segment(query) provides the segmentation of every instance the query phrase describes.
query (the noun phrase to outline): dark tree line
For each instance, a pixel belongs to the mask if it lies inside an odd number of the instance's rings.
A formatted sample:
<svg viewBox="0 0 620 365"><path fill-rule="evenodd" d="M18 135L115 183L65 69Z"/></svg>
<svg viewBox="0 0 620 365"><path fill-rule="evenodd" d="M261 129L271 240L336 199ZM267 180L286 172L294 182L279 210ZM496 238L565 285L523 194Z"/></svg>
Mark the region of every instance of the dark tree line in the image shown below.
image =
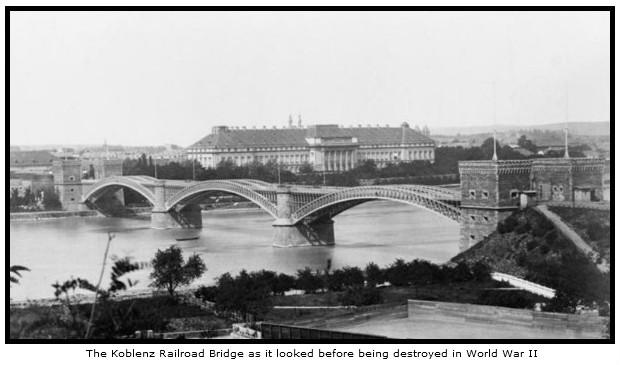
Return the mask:
<svg viewBox="0 0 620 365"><path fill-rule="evenodd" d="M385 284L399 287L412 286L421 286L440 283L447 285L472 281L485 281L490 279L490 270L484 263L467 264L463 262L455 265L438 265L422 260L407 262L399 258L392 265L382 268L371 262L363 269L356 267L346 267L332 271L329 264L325 270L313 270L308 267L298 270L295 276L263 270L249 273L244 270L235 276L227 273L218 278L215 286L199 288L195 294L198 298L214 302L217 310L242 313L244 315L252 315L259 320L270 310L273 296L282 295L292 289L303 290L307 295L322 292L332 292L339 293L338 298L339 304L357 306L377 304L383 302L383 296L378 286Z"/></svg>
<svg viewBox="0 0 620 365"><path fill-rule="evenodd" d="M32 189L26 188L23 193L20 193L18 189L12 188L10 192L9 200L10 212L17 212L32 211L45 210L47 211L60 210L62 207L58 196L52 189L42 190L43 196L40 202L42 204L38 204L38 198L36 194L32 192Z"/></svg>
<svg viewBox="0 0 620 365"><path fill-rule="evenodd" d="M276 162L270 161L264 164L255 161L247 165L238 166L232 161L220 161L215 168L204 168L196 161L171 162L154 166L153 159L144 154L137 160L126 159L123 164L123 174L128 175L143 175L154 176L157 169L157 177L163 179L189 180L194 178L199 181L217 179L255 179L273 183L284 183L314 185L345 186L358 186L361 180L375 179L374 184L384 183L380 179L400 178L396 181L389 181L385 183L403 183L434 184L457 183L458 179L445 180L447 175L458 175L458 161L479 160L490 160L493 155L493 138L488 138L478 147L439 147L435 149L435 161L413 161L389 162L381 169L374 160L366 160L350 171L324 174L316 171L307 162L301 166L297 174L279 167ZM497 157L502 160L516 160L541 157L562 157L564 152L550 151L544 156L535 155L527 157L509 147L496 142ZM522 137L518 141L528 149L536 147L532 141ZM574 148L569 151L572 157L583 157L582 149Z"/></svg>

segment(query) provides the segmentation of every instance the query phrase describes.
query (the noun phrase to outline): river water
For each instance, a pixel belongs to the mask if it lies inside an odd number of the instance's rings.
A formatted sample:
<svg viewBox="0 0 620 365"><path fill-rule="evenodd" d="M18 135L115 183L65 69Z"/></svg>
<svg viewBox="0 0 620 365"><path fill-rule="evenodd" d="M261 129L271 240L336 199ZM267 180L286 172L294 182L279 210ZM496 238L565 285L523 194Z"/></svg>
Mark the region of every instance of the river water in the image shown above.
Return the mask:
<svg viewBox="0 0 620 365"><path fill-rule="evenodd" d="M324 269L328 259L332 259L332 267L363 266L372 261L382 266L390 264L397 258L408 260L419 258L438 263L445 262L458 253L459 227L455 222L421 208L390 202L370 202L351 209L334 218L336 242L335 246L282 248L272 246L273 241L272 216L259 210L208 211L203 213L203 228L199 230L150 230L150 219L147 215L130 218L76 218L41 221L10 222L10 264L27 266L32 271L24 272L19 284L12 284L10 297L16 300L54 297L52 283L78 277L97 283L109 231L115 235L110 248L110 256L129 257L138 262L149 262L157 251L175 243L182 247L185 256L194 253L201 254L209 271L192 285L211 284L215 278L226 272L237 273L244 268L249 271L265 269L292 274L307 266L316 269ZM145 268L128 276L138 282L136 289L148 289L150 268ZM199 236L198 240L176 242L177 237ZM109 283L109 264L103 283Z"/></svg>

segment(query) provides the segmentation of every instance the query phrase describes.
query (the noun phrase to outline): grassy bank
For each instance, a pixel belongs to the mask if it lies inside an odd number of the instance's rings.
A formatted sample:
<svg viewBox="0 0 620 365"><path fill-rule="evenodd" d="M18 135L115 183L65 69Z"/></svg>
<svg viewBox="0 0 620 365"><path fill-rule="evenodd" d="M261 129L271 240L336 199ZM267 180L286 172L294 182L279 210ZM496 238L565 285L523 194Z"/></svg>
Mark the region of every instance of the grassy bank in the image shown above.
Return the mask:
<svg viewBox="0 0 620 365"><path fill-rule="evenodd" d="M600 305L610 300L610 274L604 274L599 271L593 262L560 233L544 216L532 209L527 209L515 213L499 225L498 230L474 246L452 259L453 262L483 262L493 270L521 277L527 280L556 289L560 297L565 296L569 297L559 310L566 310L570 307L574 308L577 304L590 305L595 301Z"/></svg>

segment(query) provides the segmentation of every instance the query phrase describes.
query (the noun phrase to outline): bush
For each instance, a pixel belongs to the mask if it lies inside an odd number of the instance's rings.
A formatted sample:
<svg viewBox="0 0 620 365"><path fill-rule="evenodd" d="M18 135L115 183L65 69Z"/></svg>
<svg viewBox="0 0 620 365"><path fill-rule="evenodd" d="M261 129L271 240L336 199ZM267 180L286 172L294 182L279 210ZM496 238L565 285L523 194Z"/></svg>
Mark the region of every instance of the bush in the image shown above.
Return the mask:
<svg viewBox="0 0 620 365"><path fill-rule="evenodd" d="M218 290L217 286L205 286L203 285L198 288L194 294L196 298L206 301L214 302L216 299L218 294Z"/></svg>
<svg viewBox="0 0 620 365"><path fill-rule="evenodd" d="M539 242L539 241L534 239L532 240L531 240L526 243L526 247L528 251L531 251L538 247L540 243Z"/></svg>
<svg viewBox="0 0 620 365"><path fill-rule="evenodd" d="M474 263L471 269L472 275L473 275L473 279L476 281L482 282L490 279L491 277L491 271L490 267L486 264L480 261Z"/></svg>
<svg viewBox="0 0 620 365"><path fill-rule="evenodd" d="M378 304L382 303L384 299L382 293L379 289L375 288L360 286L353 287L348 287L339 297L339 301L342 305L347 306L364 306Z"/></svg>
<svg viewBox="0 0 620 365"><path fill-rule="evenodd" d="M409 284L409 273L408 266L403 259L397 259L391 266L386 269L386 278L390 283L395 286L405 286Z"/></svg>
<svg viewBox="0 0 620 365"><path fill-rule="evenodd" d="M531 227L529 223L528 222L524 222L524 223L518 225L515 229L515 233L520 234L526 233L530 231L531 229Z"/></svg>
<svg viewBox="0 0 620 365"><path fill-rule="evenodd" d="M453 268L447 270L448 278L450 281L455 283L462 282L466 282L472 280L474 276L473 275L468 266L465 262L461 261Z"/></svg>
<svg viewBox="0 0 620 365"><path fill-rule="evenodd" d="M503 234L508 233L514 231L514 230L519 224L518 220L512 216L510 216L498 224L498 229L499 233Z"/></svg>
<svg viewBox="0 0 620 365"><path fill-rule="evenodd" d="M284 295L285 292L291 289L295 286L296 281L294 277L286 274L280 273L275 279L274 285L272 289L275 295Z"/></svg>
<svg viewBox="0 0 620 365"><path fill-rule="evenodd" d="M320 289L324 288L324 282L322 277L319 272L314 273L308 266L303 270L298 270L297 274L296 287L298 289L304 290L307 293L315 293Z"/></svg>
<svg viewBox="0 0 620 365"><path fill-rule="evenodd" d="M533 298L533 296L521 291L509 290L486 290L481 292L477 301L477 304L507 307L514 308L533 308L537 300Z"/></svg>
<svg viewBox="0 0 620 365"><path fill-rule="evenodd" d="M370 262L372 263L368 263L364 271L364 275L368 286L374 287L379 284L383 283L385 280L385 276L383 271L376 263Z"/></svg>

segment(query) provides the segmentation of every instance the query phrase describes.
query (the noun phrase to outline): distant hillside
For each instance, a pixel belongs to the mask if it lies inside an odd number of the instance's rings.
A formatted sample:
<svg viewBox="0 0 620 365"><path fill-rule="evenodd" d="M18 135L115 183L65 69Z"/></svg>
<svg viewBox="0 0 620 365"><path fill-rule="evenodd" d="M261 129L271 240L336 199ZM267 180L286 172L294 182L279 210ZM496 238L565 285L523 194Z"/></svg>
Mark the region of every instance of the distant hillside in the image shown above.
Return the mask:
<svg viewBox="0 0 620 365"><path fill-rule="evenodd" d="M610 121L605 121L601 122L568 122L569 133L577 135L598 136L606 136L610 135ZM454 135L459 134L464 135L488 133L492 133L493 125L481 126L464 126L441 128L431 128L432 135ZM501 133L506 133L515 132L521 130L531 130L536 129L540 130L563 131L565 123L549 123L551 124L533 125L497 125L497 131Z"/></svg>
<svg viewBox="0 0 620 365"><path fill-rule="evenodd" d="M610 299L610 288L609 275L600 273L592 261L563 236L558 231L544 216L532 209L526 209L515 213L500 224L497 231L466 251L454 257L451 261L456 262L464 261L470 263L482 261L488 264L493 270L521 277L527 280L553 288L562 293L589 302L595 301L600 303Z"/></svg>

